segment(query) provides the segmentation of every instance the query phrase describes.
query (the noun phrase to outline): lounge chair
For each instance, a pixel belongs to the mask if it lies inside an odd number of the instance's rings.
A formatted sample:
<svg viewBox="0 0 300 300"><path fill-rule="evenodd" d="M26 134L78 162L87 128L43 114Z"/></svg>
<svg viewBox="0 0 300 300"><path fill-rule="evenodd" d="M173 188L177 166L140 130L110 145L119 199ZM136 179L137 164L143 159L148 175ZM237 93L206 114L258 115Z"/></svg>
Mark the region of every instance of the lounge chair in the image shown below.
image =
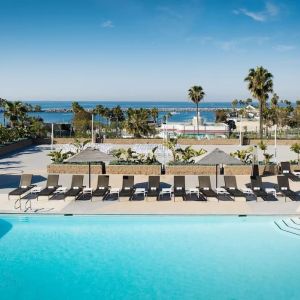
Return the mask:
<svg viewBox="0 0 300 300"><path fill-rule="evenodd" d="M281 173L286 176L293 181L299 182L300 181L300 177L297 176L291 172L290 163L291 162L281 162Z"/></svg>
<svg viewBox="0 0 300 300"><path fill-rule="evenodd" d="M120 192L119 191L119 196L122 197L129 197L130 200L134 192L134 176L130 176L124 175L123 178L122 188Z"/></svg>
<svg viewBox="0 0 300 300"><path fill-rule="evenodd" d="M72 178L71 188L64 194L65 198L70 197L74 197L74 199L78 198L78 196L82 193L83 187L83 183L84 175L73 175Z"/></svg>
<svg viewBox="0 0 300 300"><path fill-rule="evenodd" d="M300 201L300 195L290 189L289 183L289 179L287 176L281 175L279 176L277 176L278 188L280 192L285 198L285 201L287 197L291 199L293 201Z"/></svg>
<svg viewBox="0 0 300 300"><path fill-rule="evenodd" d="M97 187L96 188L93 192L93 196L98 197L102 197L104 198L108 192L109 188L109 175L98 175Z"/></svg>
<svg viewBox="0 0 300 300"><path fill-rule="evenodd" d="M246 195L240 190L237 187L236 177L235 176L231 176L225 175L224 177L225 187L224 187L229 194L233 197L235 198L238 197L245 197Z"/></svg>
<svg viewBox="0 0 300 300"><path fill-rule="evenodd" d="M218 198L218 197L217 193L213 190L212 191L211 185L210 176L198 176L199 185L199 189L202 194L203 194L207 201L208 196L209 197Z"/></svg>
<svg viewBox="0 0 300 300"><path fill-rule="evenodd" d="M278 199L271 193L267 193L263 188L262 181L261 177L251 177L251 187L253 194L257 197L259 197L266 201L277 201Z"/></svg>
<svg viewBox="0 0 300 300"><path fill-rule="evenodd" d="M174 200L176 196L177 197L182 197L184 199L186 198L185 185L185 176L174 176Z"/></svg>
<svg viewBox="0 0 300 300"><path fill-rule="evenodd" d="M213 198L217 198L218 200L227 201L233 201L233 197L232 199L230 195L225 189L222 189L222 192L218 193L216 193L213 189L212 191L211 185L210 176L198 176L199 184L199 188L201 192L205 197L207 199L208 197Z"/></svg>
<svg viewBox="0 0 300 300"><path fill-rule="evenodd" d="M175 201L175 197L182 197L182 199L186 201L190 200L201 201L206 201L205 197L198 191L200 190L196 188L194 189L186 189L185 184L185 176L174 176L174 199Z"/></svg>
<svg viewBox="0 0 300 300"><path fill-rule="evenodd" d="M147 197L156 197L156 199L158 199L160 191L160 176L149 176L148 183L147 193Z"/></svg>
<svg viewBox="0 0 300 300"><path fill-rule="evenodd" d="M8 199L12 198L11 197L11 196L15 196L19 199L33 188L32 184L31 186L32 178L33 174L22 174L20 180L20 182L19 187L12 191L8 193Z"/></svg>
<svg viewBox="0 0 300 300"><path fill-rule="evenodd" d="M39 192L37 196L37 201L39 198L40 197L47 197L49 200L49 197L53 195L53 194L57 189L59 187L58 183L59 179L59 175L49 174L47 180L46 187Z"/></svg>

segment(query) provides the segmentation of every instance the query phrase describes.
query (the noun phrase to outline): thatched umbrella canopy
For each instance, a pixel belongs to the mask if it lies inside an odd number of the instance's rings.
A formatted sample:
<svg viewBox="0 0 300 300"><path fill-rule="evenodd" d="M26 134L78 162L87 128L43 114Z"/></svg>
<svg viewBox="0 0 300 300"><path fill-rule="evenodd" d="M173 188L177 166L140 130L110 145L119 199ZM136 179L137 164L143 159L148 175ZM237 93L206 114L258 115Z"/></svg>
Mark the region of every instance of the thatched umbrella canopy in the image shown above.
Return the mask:
<svg viewBox="0 0 300 300"><path fill-rule="evenodd" d="M215 165L216 167L216 188L218 185L218 165L243 165L244 163L240 160L231 156L218 148L216 148L211 152L201 159L201 160L197 162L197 164L204 165Z"/></svg>
<svg viewBox="0 0 300 300"><path fill-rule="evenodd" d="M215 149L204 157L199 161L198 160L197 164L204 165L217 165L221 164L226 165L243 165L244 163L238 159L231 156L218 148Z"/></svg>
<svg viewBox="0 0 300 300"><path fill-rule="evenodd" d="M65 162L70 163L88 163L89 167L89 188L91 185L91 163L94 162L98 162L109 163L112 159L113 161L113 156L100 151L101 150L91 148L87 148L70 158L65 161Z"/></svg>

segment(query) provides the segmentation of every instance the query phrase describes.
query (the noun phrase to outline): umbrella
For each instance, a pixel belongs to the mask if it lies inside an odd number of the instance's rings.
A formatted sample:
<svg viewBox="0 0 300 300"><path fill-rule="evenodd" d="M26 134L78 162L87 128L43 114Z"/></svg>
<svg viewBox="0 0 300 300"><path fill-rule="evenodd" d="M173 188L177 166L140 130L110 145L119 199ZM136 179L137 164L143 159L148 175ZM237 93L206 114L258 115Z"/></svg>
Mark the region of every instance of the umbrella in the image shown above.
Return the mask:
<svg viewBox="0 0 300 300"><path fill-rule="evenodd" d="M91 162L101 162L106 163L110 162L113 158L113 156L100 151L100 150L92 148L86 148L86 149L82 151L70 158L65 161L68 163L88 163L89 167L89 188L91 185Z"/></svg>
<svg viewBox="0 0 300 300"><path fill-rule="evenodd" d="M218 148L215 149L204 157L199 161L198 160L197 164L204 165L216 165L216 188L217 186L217 171L218 165L243 165L243 162L238 159L231 156Z"/></svg>

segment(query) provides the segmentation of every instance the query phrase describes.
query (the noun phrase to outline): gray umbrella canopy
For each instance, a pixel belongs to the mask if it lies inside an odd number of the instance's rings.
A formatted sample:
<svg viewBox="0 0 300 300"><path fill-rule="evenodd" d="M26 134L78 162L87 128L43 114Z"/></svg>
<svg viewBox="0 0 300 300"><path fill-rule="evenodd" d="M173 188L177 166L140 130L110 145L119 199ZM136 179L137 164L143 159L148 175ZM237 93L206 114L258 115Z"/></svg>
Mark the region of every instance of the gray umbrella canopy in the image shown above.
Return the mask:
<svg viewBox="0 0 300 300"><path fill-rule="evenodd" d="M198 160L197 164L204 165L222 165L220 164L227 165L243 165L243 162L231 156L218 148L215 149L204 157L199 161Z"/></svg>
<svg viewBox="0 0 300 300"><path fill-rule="evenodd" d="M113 156L100 151L97 149L90 148L86 148L86 149L82 151L65 161L65 162L74 163L79 163L99 162L109 163L112 159L113 161Z"/></svg>

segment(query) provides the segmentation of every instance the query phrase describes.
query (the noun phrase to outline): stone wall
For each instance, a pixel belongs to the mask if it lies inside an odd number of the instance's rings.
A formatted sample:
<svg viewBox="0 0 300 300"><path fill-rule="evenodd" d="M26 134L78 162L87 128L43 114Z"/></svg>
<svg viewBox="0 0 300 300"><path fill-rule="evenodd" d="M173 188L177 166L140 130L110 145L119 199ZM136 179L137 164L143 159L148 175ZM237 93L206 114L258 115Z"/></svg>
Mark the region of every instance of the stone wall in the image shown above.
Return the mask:
<svg viewBox="0 0 300 300"><path fill-rule="evenodd" d="M166 174L169 175L214 175L216 172L216 166L212 166L190 165L181 165L179 166L166 166ZM240 166L224 166L225 175L251 175L252 167L251 165L244 165ZM262 174L264 169L264 165L259 167L260 171L260 174ZM219 169L218 167L218 171L219 173Z"/></svg>
<svg viewBox="0 0 300 300"><path fill-rule="evenodd" d="M92 139L84 138L77 138L79 139L73 138L54 138L54 144L69 144L73 143L77 140L81 142L83 142L87 140L91 140Z"/></svg>
<svg viewBox="0 0 300 300"><path fill-rule="evenodd" d="M19 141L15 143L7 145L0 147L0 156L3 156L15 151L16 151L29 146L33 144L32 140L28 139L29 140L25 140Z"/></svg>
<svg viewBox="0 0 300 300"><path fill-rule="evenodd" d="M89 173L89 169L88 165L67 164L66 164L51 164L47 166L47 172L53 174L87 174ZM91 174L102 174L102 165L91 165Z"/></svg>
<svg viewBox="0 0 300 300"><path fill-rule="evenodd" d="M181 138L183 139L178 139L178 143L182 145L239 145L239 139L204 139L200 140L192 139L187 139ZM163 144L163 139L156 138L152 139L148 138L143 139L127 138L122 139L105 139L105 143L114 144L130 145L135 144ZM55 144L69 144L75 142L75 138L55 138L54 141ZM297 142L300 143L300 140L277 140L277 145L291 145ZM255 145L259 144L260 140L256 139L254 140L250 140L250 145ZM263 140L269 145L274 145L274 140ZM80 138L79 141L82 142L88 140L88 138Z"/></svg>
<svg viewBox="0 0 300 300"><path fill-rule="evenodd" d="M277 145L291 145L295 143L300 143L300 140L290 140L286 139L288 140L277 140ZM256 139L252 140L250 140L250 145L258 145L260 142L260 140ZM264 144L265 143L268 145L274 145L274 139L270 140L264 140Z"/></svg>
<svg viewBox="0 0 300 300"><path fill-rule="evenodd" d="M106 168L106 173L109 174L117 174L136 175L160 175L161 173L161 165L108 165Z"/></svg>

